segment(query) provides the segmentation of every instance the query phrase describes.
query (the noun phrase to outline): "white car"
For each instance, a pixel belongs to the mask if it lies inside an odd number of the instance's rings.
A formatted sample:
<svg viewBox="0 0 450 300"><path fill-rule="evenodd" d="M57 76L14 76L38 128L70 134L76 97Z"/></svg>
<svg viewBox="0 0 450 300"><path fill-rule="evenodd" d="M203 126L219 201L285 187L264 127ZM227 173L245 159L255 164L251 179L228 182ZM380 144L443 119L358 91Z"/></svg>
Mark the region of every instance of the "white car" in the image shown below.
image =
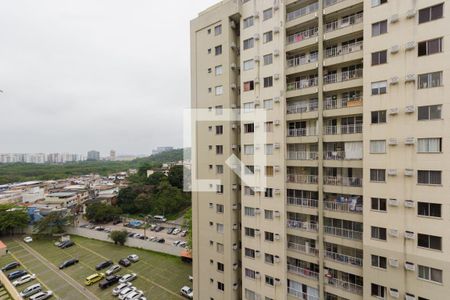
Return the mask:
<svg viewBox="0 0 450 300"><path fill-rule="evenodd" d="M112 295L116 296L119 295L120 292L126 288L131 287L132 284L129 282L123 282L125 283L120 283L118 286L113 289L112 294Z"/></svg>
<svg viewBox="0 0 450 300"><path fill-rule="evenodd" d="M181 231L181 229L177 228L173 230L172 234L175 235L179 234Z"/></svg>
<svg viewBox="0 0 450 300"><path fill-rule="evenodd" d="M18 286L24 284L33 280L37 277L36 276L35 274L26 274L28 275L24 275L18 279L13 282L14 287L15 286Z"/></svg>
<svg viewBox="0 0 450 300"><path fill-rule="evenodd" d="M132 254L127 257L128 259L129 260L133 262L135 262L139 261L139 256L135 254Z"/></svg>
<svg viewBox="0 0 450 300"><path fill-rule="evenodd" d="M175 246L177 246L182 242L178 240L174 241L173 244Z"/></svg>
<svg viewBox="0 0 450 300"><path fill-rule="evenodd" d="M191 288L187 286L183 286L180 291L181 295L182 295L190 299L193 299L193 292L192 288Z"/></svg>
<svg viewBox="0 0 450 300"><path fill-rule="evenodd" d="M121 277L119 281L121 283L131 282L132 281L137 278L137 274L136 273L132 273L130 274L126 274Z"/></svg>
<svg viewBox="0 0 450 300"><path fill-rule="evenodd" d="M33 241L32 237L28 236L26 237L22 240L26 243L31 243Z"/></svg>
<svg viewBox="0 0 450 300"><path fill-rule="evenodd" d="M104 273L108 276L113 274L117 272L121 269L121 266L116 264L117 265L114 265L108 269L108 270Z"/></svg>
<svg viewBox="0 0 450 300"><path fill-rule="evenodd" d="M50 290L45 292L40 292L34 295L29 298L31 300L44 300L50 298L53 294L54 293Z"/></svg>
<svg viewBox="0 0 450 300"><path fill-rule="evenodd" d="M119 297L119 299L124 300L127 296L129 294L135 291L136 291L136 287L130 286L132 287L127 288L120 292Z"/></svg>
<svg viewBox="0 0 450 300"><path fill-rule="evenodd" d="M186 246L186 242L182 241L184 242L181 242L177 245L180 247L184 248Z"/></svg>
<svg viewBox="0 0 450 300"><path fill-rule="evenodd" d="M138 300L146 300L148 299L144 296L140 296L142 297L138 298Z"/></svg>
<svg viewBox="0 0 450 300"><path fill-rule="evenodd" d="M136 300L143 295L143 292L139 290L135 290L137 291L134 291L126 295L125 300Z"/></svg>

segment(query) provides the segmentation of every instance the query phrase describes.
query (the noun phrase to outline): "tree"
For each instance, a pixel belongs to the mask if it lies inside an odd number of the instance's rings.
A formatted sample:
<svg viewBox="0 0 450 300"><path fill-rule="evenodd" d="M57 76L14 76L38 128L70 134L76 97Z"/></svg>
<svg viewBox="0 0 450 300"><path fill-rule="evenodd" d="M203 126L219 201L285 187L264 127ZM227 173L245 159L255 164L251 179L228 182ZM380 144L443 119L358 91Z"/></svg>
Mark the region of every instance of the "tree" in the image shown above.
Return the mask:
<svg viewBox="0 0 450 300"><path fill-rule="evenodd" d="M29 223L30 219L26 209L24 208L15 207L12 205L0 205L0 233L13 233L17 230L21 230L26 227Z"/></svg>
<svg viewBox="0 0 450 300"><path fill-rule="evenodd" d="M171 186L168 182L162 182L158 188L156 193L152 202L152 214L169 214L179 212L183 208L189 203L186 198L187 198L181 191L181 190L176 187Z"/></svg>
<svg viewBox="0 0 450 300"><path fill-rule="evenodd" d="M158 186L164 179L165 181L165 175L161 172L157 172L152 174L146 179L146 184L151 185Z"/></svg>
<svg viewBox="0 0 450 300"><path fill-rule="evenodd" d="M45 233L50 234L57 234L65 232L64 227L72 224L73 220L74 219L72 215L69 215L65 212L60 212L52 212L47 215L34 225L34 229L36 233L43 234Z"/></svg>
<svg viewBox="0 0 450 300"><path fill-rule="evenodd" d="M119 231L117 230L110 232L109 236L114 242L116 244L124 245L126 241L128 236L128 232L125 230Z"/></svg>
<svg viewBox="0 0 450 300"><path fill-rule="evenodd" d="M135 200L138 195L138 194L132 186L128 187L120 190L118 196L118 206L124 211L122 212L129 213L133 214L137 212L138 212L138 210L134 203Z"/></svg>
<svg viewBox="0 0 450 300"><path fill-rule="evenodd" d="M145 214L149 213L151 210L152 203L152 199L151 194L143 193L142 193L138 195L135 201L135 205L139 211L140 213Z"/></svg>
<svg viewBox="0 0 450 300"><path fill-rule="evenodd" d="M192 208L189 208L186 212L184 216L184 226L188 228L187 241L187 247L188 249L192 249Z"/></svg>
<svg viewBox="0 0 450 300"><path fill-rule="evenodd" d="M86 211L86 218L90 221L97 223L104 223L112 221L115 219L119 218L122 211L119 207L116 207L102 203L93 203L95 204L88 205Z"/></svg>
<svg viewBox="0 0 450 300"><path fill-rule="evenodd" d="M181 165L176 165L171 168L170 168L168 176L169 183L173 186L179 188L179 189L183 189L183 171L184 173L183 166Z"/></svg>

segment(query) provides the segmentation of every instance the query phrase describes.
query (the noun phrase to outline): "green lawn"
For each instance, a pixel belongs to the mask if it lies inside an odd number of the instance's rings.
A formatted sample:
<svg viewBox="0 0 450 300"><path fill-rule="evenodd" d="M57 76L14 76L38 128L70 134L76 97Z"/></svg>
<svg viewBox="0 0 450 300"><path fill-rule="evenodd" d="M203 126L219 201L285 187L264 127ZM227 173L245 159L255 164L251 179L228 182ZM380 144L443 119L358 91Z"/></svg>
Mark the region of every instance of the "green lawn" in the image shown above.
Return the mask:
<svg viewBox="0 0 450 300"><path fill-rule="evenodd" d="M132 284L144 292L148 299L180 299L179 290L183 285L190 285L188 277L191 273L191 265L184 263L177 257L116 245L110 243L73 236L76 246L62 250L53 245L53 241L47 240L36 240L28 244L54 265L58 266L61 262L69 258L78 258L81 262L64 270L64 272L83 285L84 278L96 272L95 265L106 259L112 259L116 264L119 259L131 254L136 254L140 256L140 261L127 268L123 268L118 274L123 274L133 272L138 274L138 278ZM0 267L16 258L21 261L24 267L37 275L38 279L46 286L55 292L60 299L87 299L80 293L32 255L19 243L9 240L5 240L13 256L9 255L0 259ZM101 299L117 299L111 295L112 287L105 290L99 289L97 284L86 288Z"/></svg>

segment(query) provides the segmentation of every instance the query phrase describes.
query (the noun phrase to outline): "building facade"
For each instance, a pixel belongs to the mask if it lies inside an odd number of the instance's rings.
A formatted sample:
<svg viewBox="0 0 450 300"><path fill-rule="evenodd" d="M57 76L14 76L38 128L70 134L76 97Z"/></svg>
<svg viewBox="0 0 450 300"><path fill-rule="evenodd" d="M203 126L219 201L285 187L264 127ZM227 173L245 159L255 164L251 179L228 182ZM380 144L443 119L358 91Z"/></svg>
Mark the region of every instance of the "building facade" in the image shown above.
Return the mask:
<svg viewBox="0 0 450 300"><path fill-rule="evenodd" d="M87 153L87 160L96 161L100 160L100 152L93 150L92 150Z"/></svg>
<svg viewBox="0 0 450 300"><path fill-rule="evenodd" d="M445 43L450 33L450 3L442 0L225 0L202 12L191 23L191 97L195 115L211 115L217 118L195 123L192 157L195 179L216 179L220 183L210 185L211 191L193 192L193 227L194 295L196 299L332 299L446 299L450 289L450 235L446 229L450 225L448 180L450 163L445 156L449 134L448 96L450 52ZM226 165L230 156L239 157L248 175L265 178L265 184L250 186ZM222 118L223 111L240 109L239 120ZM252 121L252 113L265 112L265 121ZM266 161L264 165L258 165L255 154L264 154ZM257 144L255 136L262 133L267 140Z"/></svg>

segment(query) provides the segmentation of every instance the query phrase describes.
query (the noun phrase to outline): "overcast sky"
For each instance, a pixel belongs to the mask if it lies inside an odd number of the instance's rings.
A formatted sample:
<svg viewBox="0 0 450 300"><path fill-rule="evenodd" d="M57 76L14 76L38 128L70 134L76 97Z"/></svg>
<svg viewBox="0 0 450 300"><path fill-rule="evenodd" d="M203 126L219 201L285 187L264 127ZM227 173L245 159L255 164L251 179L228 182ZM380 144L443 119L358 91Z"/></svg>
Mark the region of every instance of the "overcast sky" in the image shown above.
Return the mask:
<svg viewBox="0 0 450 300"><path fill-rule="evenodd" d="M113 148L120 154L149 154L154 147L168 145L182 147L182 111L189 106L190 97L189 48L189 21L201 11L219 0L177 0L173 1L143 0L0 0L0 91L0 149L0 153L19 152L65 152L84 153L91 149L97 149L105 155Z"/></svg>

